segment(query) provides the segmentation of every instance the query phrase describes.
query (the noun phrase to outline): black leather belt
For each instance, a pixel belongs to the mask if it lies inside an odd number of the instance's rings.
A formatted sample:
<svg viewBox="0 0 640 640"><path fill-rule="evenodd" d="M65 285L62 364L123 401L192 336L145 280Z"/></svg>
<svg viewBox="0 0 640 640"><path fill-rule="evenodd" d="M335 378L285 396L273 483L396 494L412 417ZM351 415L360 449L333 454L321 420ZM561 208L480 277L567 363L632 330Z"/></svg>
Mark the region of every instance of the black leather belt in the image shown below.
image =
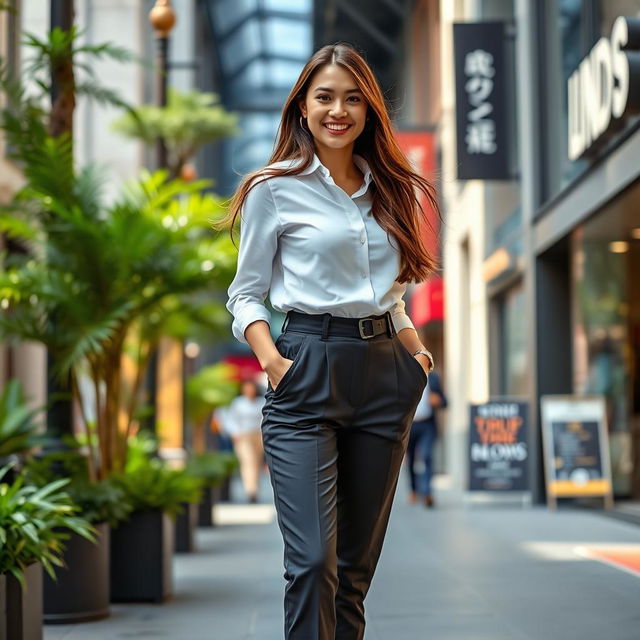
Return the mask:
<svg viewBox="0 0 640 640"><path fill-rule="evenodd" d="M377 316L369 316L361 318L349 318L333 316L329 314L308 314L295 311L289 311L282 326L282 331L290 330L308 333L315 333L322 334L323 339L329 336L348 337L355 337L363 339L370 339L382 334L386 334L391 338L395 333L390 313Z"/></svg>

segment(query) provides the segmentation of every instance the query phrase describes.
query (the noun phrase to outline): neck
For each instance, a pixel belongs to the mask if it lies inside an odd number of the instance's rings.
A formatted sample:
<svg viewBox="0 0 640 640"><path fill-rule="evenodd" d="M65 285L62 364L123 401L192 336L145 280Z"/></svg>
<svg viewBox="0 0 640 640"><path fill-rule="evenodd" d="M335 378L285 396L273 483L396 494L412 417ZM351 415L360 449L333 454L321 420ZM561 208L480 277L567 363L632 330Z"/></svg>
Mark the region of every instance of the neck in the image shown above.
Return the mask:
<svg viewBox="0 0 640 640"><path fill-rule="evenodd" d="M354 178L359 176L359 171L353 160L353 145L341 149L329 149L325 147L316 147L316 154L321 162L329 171L334 180Z"/></svg>

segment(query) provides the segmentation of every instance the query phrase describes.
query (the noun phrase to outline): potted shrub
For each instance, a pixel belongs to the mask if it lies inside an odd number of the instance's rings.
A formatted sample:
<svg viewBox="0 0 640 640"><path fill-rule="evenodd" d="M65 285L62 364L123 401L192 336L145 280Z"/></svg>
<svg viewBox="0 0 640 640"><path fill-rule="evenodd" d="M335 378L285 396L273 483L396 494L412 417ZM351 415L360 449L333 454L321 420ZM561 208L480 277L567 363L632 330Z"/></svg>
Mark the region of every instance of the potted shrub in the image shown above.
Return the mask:
<svg viewBox="0 0 640 640"><path fill-rule="evenodd" d="M163 602L172 595L172 565L174 546L174 521L184 502L199 502L201 495L202 482L179 469L170 469L162 460L139 452L135 438L125 472L113 476L114 482L123 489L133 510L129 518L113 529L111 537L111 602Z"/></svg>
<svg viewBox="0 0 640 640"><path fill-rule="evenodd" d="M224 363L218 363L203 368L188 378L186 386L186 406L191 428L191 462L188 466L194 474L203 476L207 485L203 493L203 501L199 509L199 526L213 526L213 505L217 491L235 468L234 456L226 452L214 452L212 457L201 457L209 454L206 450L206 428L213 411L217 408L228 404L236 397L238 390L238 374L237 367Z"/></svg>
<svg viewBox="0 0 640 640"><path fill-rule="evenodd" d="M190 475L200 478L203 484L203 498L198 506L198 526L207 527L214 526L213 513L213 508L216 501L216 490L238 467L237 457L231 452L211 451L191 456L184 470Z"/></svg>
<svg viewBox="0 0 640 640"><path fill-rule="evenodd" d="M6 636L14 640L34 640L42 638L42 567L51 577L55 576L54 566L62 566L61 556L72 531L89 540L94 540L96 530L84 519L76 515L78 508L62 489L69 481L63 478L40 487L25 485L23 477L18 477L10 484L2 481L9 467L5 466L0 471L0 533L2 537L0 547L0 573L6 578Z"/></svg>
<svg viewBox="0 0 640 640"><path fill-rule="evenodd" d="M95 544L74 531L67 542L62 558L63 566L55 568L56 578L44 575L44 622L50 624L68 624L100 619L109 616L110 588L109 570L110 528L126 517L131 510L123 490L117 486L110 479L100 482L90 482L87 460L77 449L77 443L70 443L74 448L68 451L49 453L39 458L32 458L25 467L24 474L27 482L40 486L45 485L61 475L68 477L69 482L64 489L79 508L79 514L94 526L96 533Z"/></svg>
<svg viewBox="0 0 640 640"><path fill-rule="evenodd" d="M199 503L183 503L183 509L176 519L176 541L175 548L176 552L191 552L195 550L195 531L198 525L203 509L209 509L207 526L213 526L213 505L215 501L213 494L214 488L219 486L237 466L237 460L234 454L223 452L210 452L191 457L184 468L186 474L199 480L202 486L202 496Z"/></svg>

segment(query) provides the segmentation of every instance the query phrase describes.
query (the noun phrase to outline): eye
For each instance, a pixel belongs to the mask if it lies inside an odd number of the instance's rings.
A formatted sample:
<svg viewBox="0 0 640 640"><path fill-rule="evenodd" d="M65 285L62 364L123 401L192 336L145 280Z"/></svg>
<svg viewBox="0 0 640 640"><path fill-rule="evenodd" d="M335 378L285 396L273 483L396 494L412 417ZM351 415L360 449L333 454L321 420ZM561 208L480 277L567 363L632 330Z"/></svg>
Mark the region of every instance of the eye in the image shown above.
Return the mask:
<svg viewBox="0 0 640 640"><path fill-rule="evenodd" d="M351 96L349 99L350 101L357 102L361 102L361 99L359 97L355 96Z"/></svg>
<svg viewBox="0 0 640 640"><path fill-rule="evenodd" d="M316 99L323 101L329 100L330 98L329 96L325 94L321 94L321 95L316 96Z"/></svg>

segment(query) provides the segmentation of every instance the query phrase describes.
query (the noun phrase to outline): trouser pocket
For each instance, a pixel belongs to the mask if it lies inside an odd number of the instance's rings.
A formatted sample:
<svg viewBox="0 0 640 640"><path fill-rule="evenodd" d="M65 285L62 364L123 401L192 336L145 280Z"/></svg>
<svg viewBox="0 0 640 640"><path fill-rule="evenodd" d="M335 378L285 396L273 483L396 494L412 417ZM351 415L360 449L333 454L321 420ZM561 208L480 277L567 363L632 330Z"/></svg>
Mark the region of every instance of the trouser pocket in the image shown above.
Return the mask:
<svg viewBox="0 0 640 640"><path fill-rule="evenodd" d="M281 356L285 358L293 361L292 364L282 377L275 389L272 388L274 397L280 397L295 378L304 354L304 348L308 341L309 335L292 332L285 332L279 336L275 344Z"/></svg>

